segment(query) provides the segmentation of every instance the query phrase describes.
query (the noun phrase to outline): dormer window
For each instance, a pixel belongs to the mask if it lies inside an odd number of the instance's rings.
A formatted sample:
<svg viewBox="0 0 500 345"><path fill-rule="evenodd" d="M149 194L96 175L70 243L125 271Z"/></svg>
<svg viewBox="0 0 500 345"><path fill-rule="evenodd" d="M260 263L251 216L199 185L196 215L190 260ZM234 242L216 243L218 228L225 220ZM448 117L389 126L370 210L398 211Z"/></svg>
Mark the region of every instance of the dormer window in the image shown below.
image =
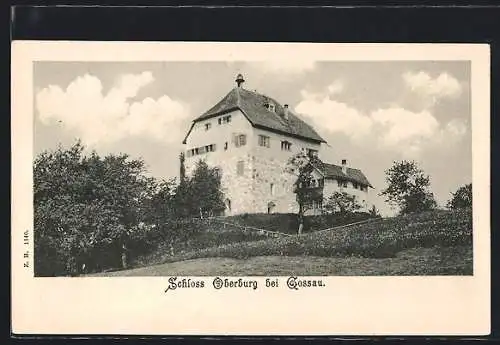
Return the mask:
<svg viewBox="0 0 500 345"><path fill-rule="evenodd" d="M269 104L268 107L269 111L274 112L275 112L275 105L273 104Z"/></svg>

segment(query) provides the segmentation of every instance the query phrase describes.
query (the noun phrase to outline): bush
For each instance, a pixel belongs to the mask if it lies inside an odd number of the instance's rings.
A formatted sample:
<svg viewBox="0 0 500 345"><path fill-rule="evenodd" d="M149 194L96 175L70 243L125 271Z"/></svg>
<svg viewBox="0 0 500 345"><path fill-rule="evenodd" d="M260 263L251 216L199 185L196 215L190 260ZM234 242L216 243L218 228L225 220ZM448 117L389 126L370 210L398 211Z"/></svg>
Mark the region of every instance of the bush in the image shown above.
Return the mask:
<svg viewBox="0 0 500 345"><path fill-rule="evenodd" d="M472 245L472 213L466 210L452 212L446 211L433 211L415 215L402 216L353 226L349 228L307 234L300 236L286 237L242 243L227 244L190 252L170 258L166 261L174 261L207 257L227 257L240 259L256 256L293 256L304 255L330 257L346 257L351 256L373 258L385 258L394 257L398 252L411 248L440 246L445 247L464 245Z"/></svg>
<svg viewBox="0 0 500 345"><path fill-rule="evenodd" d="M297 215L292 213L282 214L245 214L227 217L224 219L228 222L238 224L244 226L250 226L266 230L290 234L296 234L299 226ZM348 224L365 220L372 218L379 218L379 216L374 216L369 213L359 212L354 213L338 214L331 214L308 216L304 216L304 232L311 232Z"/></svg>
<svg viewBox="0 0 500 345"><path fill-rule="evenodd" d="M167 258L191 251L201 250L206 248L226 245L236 243L241 243L260 240L269 238L267 234L261 234L255 231L245 231L239 228L233 227L224 228L220 223L196 219L174 221L159 228L150 230L147 237L135 247L132 255L133 265L137 266L148 265L161 262Z"/></svg>

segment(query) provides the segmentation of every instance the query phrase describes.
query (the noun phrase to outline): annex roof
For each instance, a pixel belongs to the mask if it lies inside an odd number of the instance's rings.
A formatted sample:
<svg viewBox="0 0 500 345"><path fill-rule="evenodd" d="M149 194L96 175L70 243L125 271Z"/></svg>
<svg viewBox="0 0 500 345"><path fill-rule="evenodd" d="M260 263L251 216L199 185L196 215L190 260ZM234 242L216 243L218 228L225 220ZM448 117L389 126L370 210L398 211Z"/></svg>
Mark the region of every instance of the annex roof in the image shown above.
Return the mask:
<svg viewBox="0 0 500 345"><path fill-rule="evenodd" d="M341 180L345 180L358 183L373 188L373 187L361 170L348 167L346 169L346 173L343 172L342 167L343 166L327 163L320 161L316 166L324 176L325 178Z"/></svg>

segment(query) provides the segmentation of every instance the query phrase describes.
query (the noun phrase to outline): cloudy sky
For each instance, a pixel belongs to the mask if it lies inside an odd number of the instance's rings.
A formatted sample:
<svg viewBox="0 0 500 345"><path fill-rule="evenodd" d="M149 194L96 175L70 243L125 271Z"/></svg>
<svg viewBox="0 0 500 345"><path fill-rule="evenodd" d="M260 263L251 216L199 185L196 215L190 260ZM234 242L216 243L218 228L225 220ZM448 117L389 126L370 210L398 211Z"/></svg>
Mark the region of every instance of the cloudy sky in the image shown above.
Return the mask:
<svg viewBox="0 0 500 345"><path fill-rule="evenodd" d="M290 63L248 62L37 62L34 66L35 107L34 112L34 149L36 154L44 150L56 148L58 144L69 146L79 137L88 147L101 153L122 152L144 159L153 175L168 178L178 175L178 155L183 147L181 142L189 127L191 120L210 108L235 86L234 79L239 72L247 79L244 87L269 95L282 104L286 103L317 129L329 144L320 153L325 161L337 163L345 157L351 166L362 169L375 188L373 195L386 187L384 171L396 160L415 159L431 178L432 189L439 203L444 204L452 192L462 185L472 181L470 90L470 64L466 62L330 62L296 62ZM391 212L380 199L375 202L385 215Z"/></svg>

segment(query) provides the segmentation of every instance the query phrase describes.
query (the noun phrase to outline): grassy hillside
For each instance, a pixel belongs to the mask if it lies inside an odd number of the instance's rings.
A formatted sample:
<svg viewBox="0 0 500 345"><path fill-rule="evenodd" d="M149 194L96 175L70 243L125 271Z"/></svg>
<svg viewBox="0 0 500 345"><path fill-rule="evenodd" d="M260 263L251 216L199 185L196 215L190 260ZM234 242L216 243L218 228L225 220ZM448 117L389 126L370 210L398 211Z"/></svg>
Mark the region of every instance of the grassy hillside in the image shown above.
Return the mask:
<svg viewBox="0 0 500 345"><path fill-rule="evenodd" d="M289 213L263 214L245 214L226 217L225 221L236 224L255 227L273 231L291 234L296 234L299 225L297 214ZM308 216L304 216L304 232L311 232L342 225L366 220L375 217L368 213L360 212L349 214L335 214Z"/></svg>
<svg viewBox="0 0 500 345"><path fill-rule="evenodd" d="M232 276L324 276L365 276L382 275L386 276L419 275L472 275L472 248L468 246L453 246L455 247L417 248L401 251L393 258L380 259L349 257L343 258L304 256L287 257L283 256L266 256L252 257L246 260L241 260L229 258L204 258L154 265L123 271L110 272L105 274L97 274L96 276Z"/></svg>
<svg viewBox="0 0 500 345"><path fill-rule="evenodd" d="M169 263L187 260L213 258L247 259L261 257L268 257L270 261L262 274L270 274L279 257L289 257L303 257L303 265L309 266L309 274L321 274L332 270L332 268L311 265L311 262L326 258L343 259L331 262L344 267L351 267L348 265L375 266L371 268L367 268L369 272L384 272L383 266L389 262L397 266L392 268L392 272L400 272L409 269L406 274L433 274L433 265L450 274L472 274L472 212L467 210L453 211L443 211L439 210L420 214L375 220L371 222L333 230L321 231L295 236L223 244L189 251L175 255L162 255L157 262ZM206 270L201 268L201 275Z"/></svg>

